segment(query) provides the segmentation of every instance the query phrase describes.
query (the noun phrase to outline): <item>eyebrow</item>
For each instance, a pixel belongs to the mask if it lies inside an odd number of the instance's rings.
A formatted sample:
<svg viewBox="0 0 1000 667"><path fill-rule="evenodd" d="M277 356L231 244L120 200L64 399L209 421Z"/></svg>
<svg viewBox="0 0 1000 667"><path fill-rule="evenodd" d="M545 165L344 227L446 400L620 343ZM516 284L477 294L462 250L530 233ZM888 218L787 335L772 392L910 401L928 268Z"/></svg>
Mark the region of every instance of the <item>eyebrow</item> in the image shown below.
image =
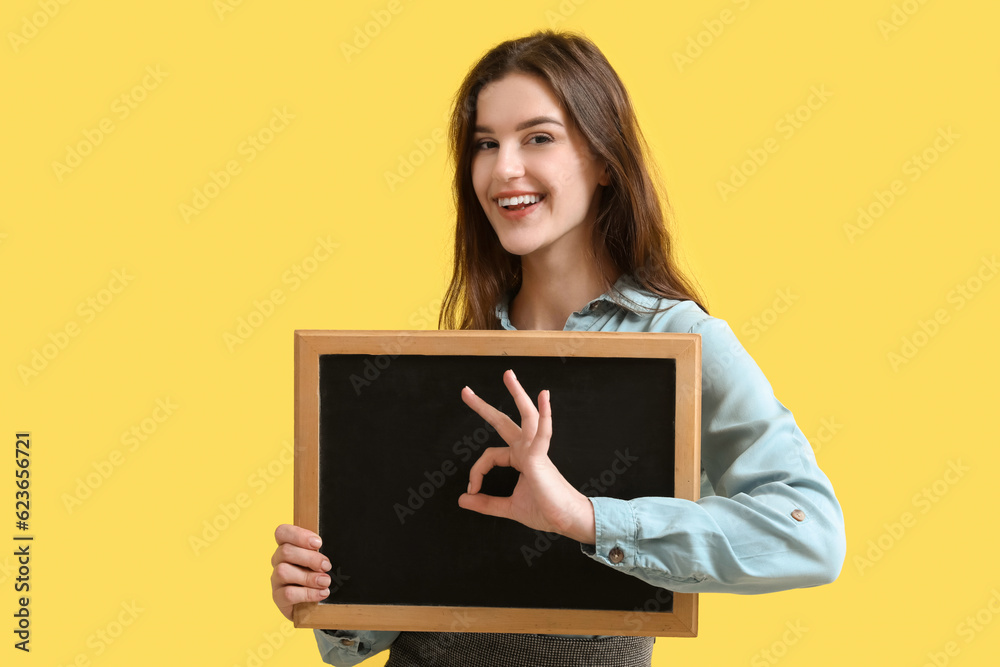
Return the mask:
<svg viewBox="0 0 1000 667"><path fill-rule="evenodd" d="M557 120L553 118L545 116L540 116L521 122L515 127L515 131L519 131L538 125L549 123L558 125L563 127L563 124ZM492 133L492 129L478 124L474 129L474 133Z"/></svg>

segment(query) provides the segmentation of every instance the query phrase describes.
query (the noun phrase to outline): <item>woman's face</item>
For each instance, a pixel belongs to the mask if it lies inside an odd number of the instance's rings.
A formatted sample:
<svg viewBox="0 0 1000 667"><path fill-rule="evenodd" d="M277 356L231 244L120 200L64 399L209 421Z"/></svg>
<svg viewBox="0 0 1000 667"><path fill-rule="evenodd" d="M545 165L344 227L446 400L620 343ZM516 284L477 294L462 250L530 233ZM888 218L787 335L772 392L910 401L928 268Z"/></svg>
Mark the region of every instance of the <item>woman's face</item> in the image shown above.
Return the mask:
<svg viewBox="0 0 1000 667"><path fill-rule="evenodd" d="M560 259L575 260L591 245L590 233L600 199L600 186L609 184L604 162L591 154L586 140L569 120L554 93L544 80L534 75L512 73L485 86L479 93L473 140L472 180L477 196L504 249L521 257L534 256L557 264ZM534 195L541 200L531 205L512 205L520 211L506 210L500 206L499 198L526 194Z"/></svg>

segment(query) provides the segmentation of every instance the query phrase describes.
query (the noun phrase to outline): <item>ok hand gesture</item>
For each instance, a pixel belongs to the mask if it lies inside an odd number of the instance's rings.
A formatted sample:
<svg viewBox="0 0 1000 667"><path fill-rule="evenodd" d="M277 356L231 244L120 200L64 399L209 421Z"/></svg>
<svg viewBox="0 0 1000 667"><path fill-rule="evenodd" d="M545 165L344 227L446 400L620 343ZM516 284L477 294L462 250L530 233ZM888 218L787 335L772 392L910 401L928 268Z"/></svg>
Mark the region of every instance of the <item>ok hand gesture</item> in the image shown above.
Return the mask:
<svg viewBox="0 0 1000 667"><path fill-rule="evenodd" d="M521 416L521 425L517 425L506 415L481 399L468 386L462 389L462 400L489 423L509 446L487 448L471 468L468 492L459 497L460 507L484 514L515 520L533 529L561 534L585 544L595 544L596 536L593 508L588 498L571 486L551 461L547 454L552 433L551 408L548 389L539 394L538 409L518 382L513 371L509 369L503 376L504 382L514 399ZM498 497L480 494L483 478L495 466L512 467L521 473L511 497Z"/></svg>

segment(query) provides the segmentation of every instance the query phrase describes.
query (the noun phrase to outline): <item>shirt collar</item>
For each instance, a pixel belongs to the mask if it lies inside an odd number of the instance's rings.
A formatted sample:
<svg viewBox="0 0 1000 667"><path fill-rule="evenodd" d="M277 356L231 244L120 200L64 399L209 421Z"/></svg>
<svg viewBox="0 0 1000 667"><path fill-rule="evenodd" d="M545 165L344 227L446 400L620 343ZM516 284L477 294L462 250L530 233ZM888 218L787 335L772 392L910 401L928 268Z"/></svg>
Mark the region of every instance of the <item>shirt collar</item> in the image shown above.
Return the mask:
<svg viewBox="0 0 1000 667"><path fill-rule="evenodd" d="M611 293L615 291L614 289L604 293L591 301L578 312L587 314L589 306L595 302L604 301L620 306L634 313L639 313L650 310L655 310L659 297L642 289L629 274L622 274L616 282L614 288L621 293L622 299L617 302ZM503 329L516 330L509 320L509 307L510 295L508 294L500 300L496 307L495 312Z"/></svg>

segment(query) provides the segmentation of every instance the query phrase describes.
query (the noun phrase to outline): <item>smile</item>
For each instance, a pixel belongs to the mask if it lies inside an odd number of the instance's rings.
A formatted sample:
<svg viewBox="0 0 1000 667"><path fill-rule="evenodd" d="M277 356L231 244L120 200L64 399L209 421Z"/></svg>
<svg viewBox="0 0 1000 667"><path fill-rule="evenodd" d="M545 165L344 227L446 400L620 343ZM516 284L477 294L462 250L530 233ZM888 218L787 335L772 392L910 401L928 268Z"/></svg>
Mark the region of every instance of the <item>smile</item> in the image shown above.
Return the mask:
<svg viewBox="0 0 1000 667"><path fill-rule="evenodd" d="M544 200L545 195L533 194L510 197L502 197L495 200L498 206L509 211L518 211L527 209Z"/></svg>

